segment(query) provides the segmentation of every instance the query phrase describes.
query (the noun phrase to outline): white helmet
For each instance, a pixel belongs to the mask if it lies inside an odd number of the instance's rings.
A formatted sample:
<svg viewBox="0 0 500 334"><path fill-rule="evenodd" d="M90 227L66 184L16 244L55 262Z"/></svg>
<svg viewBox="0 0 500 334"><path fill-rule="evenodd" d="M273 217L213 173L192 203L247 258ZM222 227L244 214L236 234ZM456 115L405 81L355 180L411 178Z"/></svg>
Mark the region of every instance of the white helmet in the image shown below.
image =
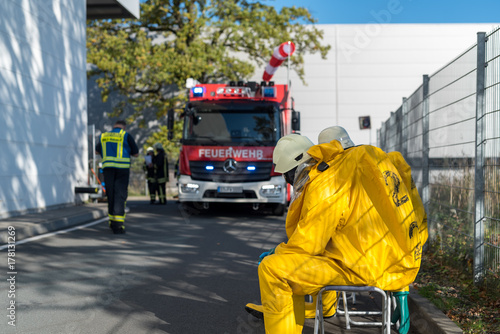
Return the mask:
<svg viewBox="0 0 500 334"><path fill-rule="evenodd" d="M334 140L339 141L344 149L355 146L349 136L347 132L343 127L337 126L333 126L325 129L320 132L318 139L319 144L328 143Z"/></svg>
<svg viewBox="0 0 500 334"><path fill-rule="evenodd" d="M152 147L148 147L147 149L147 153L152 152L154 152L154 148Z"/></svg>
<svg viewBox="0 0 500 334"><path fill-rule="evenodd" d="M309 159L311 157L306 153L308 149L314 145L307 137L296 134L291 134L281 138L278 142L273 153L273 162L275 165L275 171L279 173L286 173Z"/></svg>

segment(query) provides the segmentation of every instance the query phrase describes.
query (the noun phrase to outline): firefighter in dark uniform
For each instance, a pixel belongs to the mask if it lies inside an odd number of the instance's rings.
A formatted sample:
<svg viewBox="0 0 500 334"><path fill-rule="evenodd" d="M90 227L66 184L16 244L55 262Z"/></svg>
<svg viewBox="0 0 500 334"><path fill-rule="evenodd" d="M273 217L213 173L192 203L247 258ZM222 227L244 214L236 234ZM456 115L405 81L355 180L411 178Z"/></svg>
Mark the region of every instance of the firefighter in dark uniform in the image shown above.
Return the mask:
<svg viewBox="0 0 500 334"><path fill-rule="evenodd" d="M150 204L154 204L156 201L157 184L156 179L155 166L153 162L154 158L154 147L147 147L147 155L143 167L143 169L146 174L147 183L150 196Z"/></svg>
<svg viewBox="0 0 500 334"><path fill-rule="evenodd" d="M126 122L119 120L114 125L113 129L109 132L102 133L96 148L96 152L102 156L102 164L108 203L108 207L109 225L114 234L121 234L125 233L125 207L128 194L128 190L131 156L138 156L138 147L132 136L125 131Z"/></svg>
<svg viewBox="0 0 500 334"><path fill-rule="evenodd" d="M169 169L167 157L161 143L156 143L154 146L157 152L154 158L154 162L156 173L156 177L160 204L167 204L166 191L166 184L169 179Z"/></svg>

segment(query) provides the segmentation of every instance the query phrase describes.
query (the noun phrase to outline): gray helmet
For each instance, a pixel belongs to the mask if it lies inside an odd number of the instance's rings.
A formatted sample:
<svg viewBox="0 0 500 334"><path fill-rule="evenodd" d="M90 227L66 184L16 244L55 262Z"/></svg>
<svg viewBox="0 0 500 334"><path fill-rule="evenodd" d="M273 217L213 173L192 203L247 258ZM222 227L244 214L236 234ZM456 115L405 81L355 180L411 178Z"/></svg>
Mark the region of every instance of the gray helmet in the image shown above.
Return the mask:
<svg viewBox="0 0 500 334"><path fill-rule="evenodd" d="M349 136L347 132L343 127L337 126L333 126L325 129L320 132L318 139L319 144L328 143L334 140L339 141L344 149L355 146Z"/></svg>
<svg viewBox="0 0 500 334"><path fill-rule="evenodd" d="M163 147L161 143L159 142L158 142L154 144L154 148L157 150L163 150Z"/></svg>

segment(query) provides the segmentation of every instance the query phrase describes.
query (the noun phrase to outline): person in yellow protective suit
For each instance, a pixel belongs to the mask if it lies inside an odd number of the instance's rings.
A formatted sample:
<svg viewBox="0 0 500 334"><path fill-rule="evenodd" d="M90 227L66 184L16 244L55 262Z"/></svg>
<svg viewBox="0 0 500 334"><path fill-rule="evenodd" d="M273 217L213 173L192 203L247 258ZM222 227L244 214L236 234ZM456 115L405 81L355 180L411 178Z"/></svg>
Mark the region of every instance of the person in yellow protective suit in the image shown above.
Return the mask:
<svg viewBox="0 0 500 334"><path fill-rule="evenodd" d="M399 152L389 152L388 157L397 169L406 187L409 191L411 200L414 208L422 240L427 240L428 236L427 225L427 218L422 201L411 174L411 169ZM396 298L397 306L396 310L393 314L393 323L400 319L399 333L407 333L409 328L409 314L407 302L408 288L398 291L393 294ZM333 126L322 130L318 137L319 144L327 143L337 139L345 149L355 146L345 129L339 126ZM306 318L307 316L307 303L306 305Z"/></svg>
<svg viewBox="0 0 500 334"><path fill-rule="evenodd" d="M410 190L411 198L419 224L419 229L423 240L427 240L428 235L427 228L427 219L422 201L419 195L413 180L410 167L399 152L389 152L388 155L391 161L398 170L405 185ZM355 146L345 129L339 126L333 126L322 130L318 137L319 144L328 143L333 140L339 141L344 149L347 149ZM325 292L323 296L323 303L324 317L332 316L335 312L336 292ZM246 304L247 311L259 318L263 317L262 313L263 311L262 305ZM315 318L315 295L312 303L305 303L305 318ZM263 256L270 255L266 251ZM406 294L407 289L404 289Z"/></svg>
<svg viewBox="0 0 500 334"><path fill-rule="evenodd" d="M422 245L425 241L419 230L417 219L409 191L388 155L378 148L366 145L344 149L338 140L313 146L304 144L307 140L298 135L288 135L279 140L272 159L276 165L275 170L284 174L286 179L294 183L295 197L290 206L286 221L286 230L288 241L277 246L273 254L264 257L258 268L263 313L266 333L301 333L305 315L305 304L304 295L316 295L320 288L326 285L368 285L391 291L403 291L415 278L420 266Z"/></svg>

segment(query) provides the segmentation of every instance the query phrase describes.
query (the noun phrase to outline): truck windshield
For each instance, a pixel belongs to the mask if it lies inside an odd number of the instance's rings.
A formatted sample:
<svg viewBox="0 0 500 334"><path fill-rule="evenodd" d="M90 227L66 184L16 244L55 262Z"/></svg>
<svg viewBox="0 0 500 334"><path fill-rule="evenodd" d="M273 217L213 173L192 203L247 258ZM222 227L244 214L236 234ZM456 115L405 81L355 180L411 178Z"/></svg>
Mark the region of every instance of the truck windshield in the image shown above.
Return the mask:
<svg viewBox="0 0 500 334"><path fill-rule="evenodd" d="M218 105L210 104L206 106L199 105L192 108L186 113L184 121L183 141L185 144L214 145L240 145L244 146L249 145L274 146L278 139L280 133L279 124L279 111L277 107L272 105L260 106L249 109L241 106L229 105Z"/></svg>

